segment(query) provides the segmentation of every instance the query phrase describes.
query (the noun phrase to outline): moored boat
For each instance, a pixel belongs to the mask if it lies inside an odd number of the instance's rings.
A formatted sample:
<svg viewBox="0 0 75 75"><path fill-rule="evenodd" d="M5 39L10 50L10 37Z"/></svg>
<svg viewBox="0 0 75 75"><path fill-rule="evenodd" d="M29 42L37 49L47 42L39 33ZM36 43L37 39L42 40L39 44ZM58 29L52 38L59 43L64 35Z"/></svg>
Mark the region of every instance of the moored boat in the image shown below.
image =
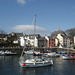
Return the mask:
<svg viewBox="0 0 75 75"><path fill-rule="evenodd" d="M5 53L5 55L17 55L17 53L14 53L10 51L6 50Z"/></svg>
<svg viewBox="0 0 75 75"><path fill-rule="evenodd" d="M41 67L51 65L53 65L53 60L44 59L42 56L42 58L38 57L39 58L34 57L29 59L29 58L26 59L27 56L23 57L25 56L22 54L26 53L24 51L25 47L24 47L20 58L19 63L21 67ZM36 21L36 17L35 15L35 19ZM36 50L33 48L34 51L33 52ZM36 23L36 22L35 21L35 23ZM35 27L34 26L34 28L35 28ZM34 30L35 32L35 29Z"/></svg>
<svg viewBox="0 0 75 75"><path fill-rule="evenodd" d="M42 54L40 53L41 54L37 53L33 53L33 56L42 56Z"/></svg>
<svg viewBox="0 0 75 75"><path fill-rule="evenodd" d="M48 56L57 57L61 56L60 55L54 52L55 53L48 53Z"/></svg>
<svg viewBox="0 0 75 75"><path fill-rule="evenodd" d="M44 55L54 57L60 57L60 54L58 54L54 52L52 53L44 53Z"/></svg>
<svg viewBox="0 0 75 75"><path fill-rule="evenodd" d="M0 54L1 56L6 55L6 56L9 55L17 55L17 53L14 53L10 51L6 50L7 51L0 51Z"/></svg>
<svg viewBox="0 0 75 75"><path fill-rule="evenodd" d="M33 54L33 56L43 56L41 55L43 54L38 51L34 51Z"/></svg>
<svg viewBox="0 0 75 75"><path fill-rule="evenodd" d="M58 54L67 54L67 52L61 51L62 52L58 52Z"/></svg>
<svg viewBox="0 0 75 75"><path fill-rule="evenodd" d="M65 60L74 60L75 58L75 52L73 52L69 54L62 55L62 58Z"/></svg>
<svg viewBox="0 0 75 75"><path fill-rule="evenodd" d="M23 52L29 55L33 55L33 51L25 51Z"/></svg>
<svg viewBox="0 0 75 75"><path fill-rule="evenodd" d="M5 53L2 49L2 51L0 51L0 55L3 56L1 55L5 55Z"/></svg>
<svg viewBox="0 0 75 75"><path fill-rule="evenodd" d="M22 61L19 62L21 67L42 67L50 65L53 65L53 60L46 60L39 58L35 58L37 59L28 59L24 61L20 60Z"/></svg>

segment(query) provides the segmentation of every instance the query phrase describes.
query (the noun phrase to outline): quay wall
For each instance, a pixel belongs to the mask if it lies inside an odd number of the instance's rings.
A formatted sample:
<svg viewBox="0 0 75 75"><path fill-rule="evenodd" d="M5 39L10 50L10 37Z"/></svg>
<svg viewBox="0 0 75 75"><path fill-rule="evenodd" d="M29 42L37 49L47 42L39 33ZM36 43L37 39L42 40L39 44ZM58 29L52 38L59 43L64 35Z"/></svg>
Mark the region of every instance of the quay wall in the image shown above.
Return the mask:
<svg viewBox="0 0 75 75"><path fill-rule="evenodd" d="M51 50L57 52L57 53L61 51L70 52L75 52L75 49L65 48L60 48L55 47L51 48L35 48L35 50L37 50L41 52L42 54L42 52L46 52L47 50ZM21 54L21 53L23 49L22 47L0 47L0 51L3 50L4 51L8 50L9 51L15 52L19 54ZM25 48L25 51L29 50L29 48Z"/></svg>

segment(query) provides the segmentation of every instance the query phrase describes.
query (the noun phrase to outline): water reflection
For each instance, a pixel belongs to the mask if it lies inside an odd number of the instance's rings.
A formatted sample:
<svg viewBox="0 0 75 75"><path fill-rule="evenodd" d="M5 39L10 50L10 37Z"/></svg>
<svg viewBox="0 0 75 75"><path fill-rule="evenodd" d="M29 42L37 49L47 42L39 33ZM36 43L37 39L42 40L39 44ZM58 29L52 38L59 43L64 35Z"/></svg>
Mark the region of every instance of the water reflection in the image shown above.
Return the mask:
<svg viewBox="0 0 75 75"><path fill-rule="evenodd" d="M43 75L50 75L48 74L52 72L51 71L52 67L50 66L45 66L47 67L42 67L38 68L40 67L36 68L20 68L20 72L21 74L30 75L40 75L38 74Z"/></svg>
<svg viewBox="0 0 75 75"><path fill-rule="evenodd" d="M62 60L62 58L61 57L57 58L50 58L54 60L54 64L51 66L42 67L38 68L24 68L20 67L19 62L18 64L19 60L19 56L0 56L0 75L74 75L75 73L75 60Z"/></svg>
<svg viewBox="0 0 75 75"><path fill-rule="evenodd" d="M71 60L71 63L74 64L75 64L75 60Z"/></svg>

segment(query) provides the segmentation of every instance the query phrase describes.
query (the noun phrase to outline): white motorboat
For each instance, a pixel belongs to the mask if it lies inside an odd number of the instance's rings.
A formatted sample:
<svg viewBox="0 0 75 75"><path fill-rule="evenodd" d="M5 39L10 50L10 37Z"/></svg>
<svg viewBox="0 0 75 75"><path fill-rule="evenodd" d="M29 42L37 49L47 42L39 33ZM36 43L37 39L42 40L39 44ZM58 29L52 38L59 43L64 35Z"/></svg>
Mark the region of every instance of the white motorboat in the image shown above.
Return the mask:
<svg viewBox="0 0 75 75"><path fill-rule="evenodd" d="M31 50L27 51L24 51L24 53L28 55L32 55L36 56L41 55L40 52Z"/></svg>
<svg viewBox="0 0 75 75"><path fill-rule="evenodd" d="M10 51L6 50L7 51L0 51L0 55L2 56L3 55L17 55L17 53L14 53Z"/></svg>
<svg viewBox="0 0 75 75"><path fill-rule="evenodd" d="M25 51L23 52L29 55L33 55L33 51Z"/></svg>
<svg viewBox="0 0 75 75"><path fill-rule="evenodd" d="M0 54L1 56L6 54L5 53L4 51L0 51Z"/></svg>
<svg viewBox="0 0 75 75"><path fill-rule="evenodd" d="M47 53L44 55L54 57L59 57L61 55L59 54L58 54L54 52L55 53Z"/></svg>
<svg viewBox="0 0 75 75"><path fill-rule="evenodd" d="M62 58L65 60L74 60L75 58L75 52L73 52L69 54L62 55Z"/></svg>
<svg viewBox="0 0 75 75"><path fill-rule="evenodd" d="M17 55L17 53L14 53L10 51L6 50L4 53L6 54L4 55Z"/></svg>

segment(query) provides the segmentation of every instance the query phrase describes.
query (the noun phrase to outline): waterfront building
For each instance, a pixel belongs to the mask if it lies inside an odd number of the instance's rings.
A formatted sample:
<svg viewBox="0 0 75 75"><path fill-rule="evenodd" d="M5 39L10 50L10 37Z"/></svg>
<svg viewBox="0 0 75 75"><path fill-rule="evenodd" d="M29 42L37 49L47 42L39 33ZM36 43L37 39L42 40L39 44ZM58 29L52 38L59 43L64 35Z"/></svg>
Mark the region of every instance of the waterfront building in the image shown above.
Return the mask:
<svg viewBox="0 0 75 75"><path fill-rule="evenodd" d="M20 38L20 46L25 46L25 40L23 36L21 37Z"/></svg>
<svg viewBox="0 0 75 75"><path fill-rule="evenodd" d="M29 34L31 35L24 35L24 39L23 37L22 41L26 40L25 41L25 45L28 47L34 47L32 46L38 47L38 38L41 36L38 34L33 35L35 34ZM20 42L21 42L21 41L20 40Z"/></svg>
<svg viewBox="0 0 75 75"><path fill-rule="evenodd" d="M57 37L59 41L60 45L59 46L60 48L65 47L70 47L70 40L66 35L66 34L61 33L57 35Z"/></svg>
<svg viewBox="0 0 75 75"><path fill-rule="evenodd" d="M70 40L67 36L64 31L60 30L56 31L54 31L50 36L50 47L60 47L58 48L66 47L70 47Z"/></svg>
<svg viewBox="0 0 75 75"><path fill-rule="evenodd" d="M15 40L19 40L21 36L25 36L24 35L23 33L17 33L11 32L10 34L9 32L9 37L11 37Z"/></svg>
<svg viewBox="0 0 75 75"><path fill-rule="evenodd" d="M75 35L74 37L74 46L75 44Z"/></svg>
<svg viewBox="0 0 75 75"><path fill-rule="evenodd" d="M12 43L11 44L13 43L14 44L20 45L19 44L21 45L19 46L24 46L31 47L35 46L36 47L61 47L59 48L65 47L69 48L70 46L70 40L62 30L57 30L59 31L55 31L49 36L41 36L38 34L34 34L36 35L32 34L26 35L27 34L19 33L15 33L11 32L11 33L5 36L3 35L2 37L0 34L0 43L1 41L2 40L7 40ZM74 45L75 43L75 36L74 38ZM3 38L3 36L4 36L4 37Z"/></svg>
<svg viewBox="0 0 75 75"><path fill-rule="evenodd" d="M46 41L47 39L46 45L47 43L47 47L51 47L48 45L50 45L50 41L49 43L50 37L49 36L45 36Z"/></svg>
<svg viewBox="0 0 75 75"><path fill-rule="evenodd" d="M51 36L50 37L50 47L55 47L55 37Z"/></svg>
<svg viewBox="0 0 75 75"><path fill-rule="evenodd" d="M7 39L8 34L0 34L0 40L6 41Z"/></svg>
<svg viewBox="0 0 75 75"><path fill-rule="evenodd" d="M47 47L47 39L46 41L45 37L41 37L39 38L38 39L38 47Z"/></svg>

